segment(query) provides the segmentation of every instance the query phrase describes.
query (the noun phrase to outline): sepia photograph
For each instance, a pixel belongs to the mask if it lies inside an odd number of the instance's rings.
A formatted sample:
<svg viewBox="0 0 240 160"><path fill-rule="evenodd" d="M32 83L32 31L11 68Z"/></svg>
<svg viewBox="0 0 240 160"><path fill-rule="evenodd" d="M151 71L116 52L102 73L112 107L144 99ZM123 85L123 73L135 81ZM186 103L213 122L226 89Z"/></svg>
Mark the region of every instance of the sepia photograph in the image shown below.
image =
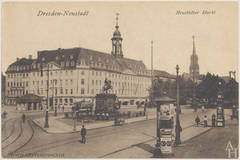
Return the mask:
<svg viewBox="0 0 240 160"><path fill-rule="evenodd" d="M127 158L144 159L155 158L202 159L211 158L220 159L239 158L239 62L239 1L205 1L201 2L193 1L131 1L110 1L94 2L86 1L64 2L22 2L6 1L1 3L1 102L1 157L5 159L46 159L92 158L115 159Z"/></svg>

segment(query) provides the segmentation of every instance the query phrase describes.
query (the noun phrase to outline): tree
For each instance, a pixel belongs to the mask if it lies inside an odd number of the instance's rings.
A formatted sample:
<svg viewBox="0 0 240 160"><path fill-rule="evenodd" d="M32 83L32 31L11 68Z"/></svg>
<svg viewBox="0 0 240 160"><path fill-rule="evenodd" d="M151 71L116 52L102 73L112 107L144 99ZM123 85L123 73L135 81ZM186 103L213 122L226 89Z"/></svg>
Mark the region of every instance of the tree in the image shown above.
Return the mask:
<svg viewBox="0 0 240 160"><path fill-rule="evenodd" d="M200 84L197 85L196 90L196 94L197 98L202 99L207 99L209 105L212 102L216 102L217 97L219 92L222 91L225 85L225 81L221 78L219 78L216 74L216 76L213 74L207 73L207 75L203 77L203 79Z"/></svg>
<svg viewBox="0 0 240 160"><path fill-rule="evenodd" d="M176 100L176 88L177 90L176 80L166 79L168 80L164 81L163 80L159 78L161 77L157 77L154 79L153 86L153 93L151 87L150 89L150 96L156 97L160 97L164 95L166 95L171 98L175 98ZM179 76L179 87L180 93L179 91L180 97L180 104L186 104L186 99L192 97L192 93L193 83L191 80L185 80L183 77Z"/></svg>
<svg viewBox="0 0 240 160"><path fill-rule="evenodd" d="M234 79L230 79L230 81L226 84L224 88L223 95L225 101L230 101L232 103L238 104L238 84Z"/></svg>

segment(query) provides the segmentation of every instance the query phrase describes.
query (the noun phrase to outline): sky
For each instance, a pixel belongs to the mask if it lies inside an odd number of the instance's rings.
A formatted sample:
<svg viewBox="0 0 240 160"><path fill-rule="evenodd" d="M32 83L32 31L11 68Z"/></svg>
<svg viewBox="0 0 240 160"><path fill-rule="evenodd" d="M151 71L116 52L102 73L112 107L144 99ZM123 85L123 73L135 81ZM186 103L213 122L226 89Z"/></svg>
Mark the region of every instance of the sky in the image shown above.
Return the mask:
<svg viewBox="0 0 240 160"><path fill-rule="evenodd" d="M52 50L60 48L66 48L81 47L104 52L110 54L112 49L111 42L116 22L116 13L119 13L119 27L123 40L123 53L125 57L143 61L149 70L151 66L151 40L153 40L153 65L154 69L164 70L172 74L176 73L176 65L178 64L180 68L180 73L189 72L190 58L193 49L192 42L192 36L195 35L196 52L199 58L200 74L211 73L228 76L229 71L235 70L238 78L238 6L237 2L68 2L70 3L62 2L7 2L3 3L2 16L2 57L1 66L2 72L5 72L8 66L15 61L17 57L22 58L31 55L35 58L37 57L37 51L46 50ZM64 10L75 11L88 11L88 16L37 16L39 11L51 12L54 11L59 11L63 12ZM203 10L214 11L216 14L197 14L177 15L176 12L197 11L202 12Z"/></svg>

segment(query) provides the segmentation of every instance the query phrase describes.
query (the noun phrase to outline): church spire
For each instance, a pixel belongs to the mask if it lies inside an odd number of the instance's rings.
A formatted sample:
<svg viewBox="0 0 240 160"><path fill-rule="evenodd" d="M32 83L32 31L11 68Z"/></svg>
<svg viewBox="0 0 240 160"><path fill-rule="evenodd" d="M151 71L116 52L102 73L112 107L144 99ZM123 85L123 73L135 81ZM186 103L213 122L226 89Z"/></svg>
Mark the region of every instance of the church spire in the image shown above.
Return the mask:
<svg viewBox="0 0 240 160"><path fill-rule="evenodd" d="M114 31L113 36L111 40L112 40L112 50L111 54L116 57L123 57L122 48L122 39L120 31L117 29L119 29L118 20L118 16L121 14L117 13L116 14L116 27L115 25L116 30Z"/></svg>
<svg viewBox="0 0 240 160"><path fill-rule="evenodd" d="M193 42L193 52L190 59L191 59L189 70L191 79L195 82L198 78L199 76L199 70L198 57L196 53L195 40L195 36L192 36Z"/></svg>
<svg viewBox="0 0 240 160"><path fill-rule="evenodd" d="M192 36L193 40L193 54L196 54L195 41L195 36L194 35Z"/></svg>
<svg viewBox="0 0 240 160"><path fill-rule="evenodd" d="M116 29L119 28L118 23L118 16L121 14L117 13L116 14L116 26L115 27Z"/></svg>

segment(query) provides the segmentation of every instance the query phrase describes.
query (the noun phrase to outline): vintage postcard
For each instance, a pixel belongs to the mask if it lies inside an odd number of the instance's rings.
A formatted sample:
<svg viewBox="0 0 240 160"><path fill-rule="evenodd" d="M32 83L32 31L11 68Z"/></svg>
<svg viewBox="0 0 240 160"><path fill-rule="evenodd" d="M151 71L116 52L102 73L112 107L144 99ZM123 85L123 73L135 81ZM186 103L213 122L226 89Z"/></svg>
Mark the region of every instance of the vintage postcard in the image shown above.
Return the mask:
<svg viewBox="0 0 240 160"><path fill-rule="evenodd" d="M169 2L157 1L151 2L143 1L135 2L76 2L2 2L1 63L1 158L29 158L33 159L46 158L54 159L67 158L194 158L238 158L239 152L239 108L238 95L239 75L238 64L239 32L238 1L220 2L215 1L195 2Z"/></svg>

